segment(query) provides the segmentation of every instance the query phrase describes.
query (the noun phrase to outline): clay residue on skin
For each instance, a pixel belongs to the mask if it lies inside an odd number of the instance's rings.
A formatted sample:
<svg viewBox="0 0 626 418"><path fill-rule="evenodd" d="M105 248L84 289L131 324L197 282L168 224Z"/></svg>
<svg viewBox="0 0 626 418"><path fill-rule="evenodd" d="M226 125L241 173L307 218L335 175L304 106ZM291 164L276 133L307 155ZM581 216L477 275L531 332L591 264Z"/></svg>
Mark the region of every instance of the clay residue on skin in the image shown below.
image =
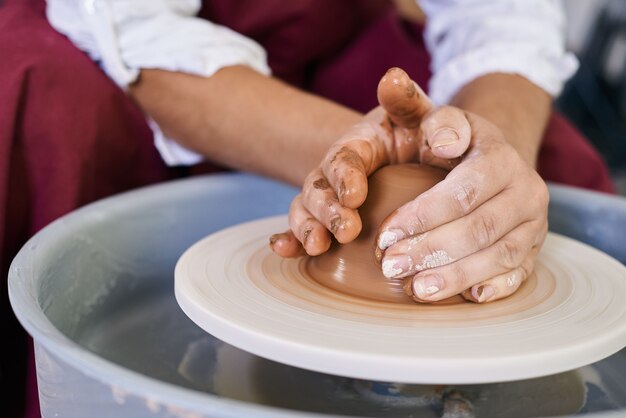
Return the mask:
<svg viewBox="0 0 626 418"><path fill-rule="evenodd" d="M392 260L387 260L389 261L384 261L382 264L382 268L384 276L390 278L394 277L402 273L403 272L401 268L397 267L397 263L396 262Z"/></svg>
<svg viewBox="0 0 626 418"><path fill-rule="evenodd" d="M476 201L476 195L473 189L469 189L464 187L459 187L455 192L454 197L460 204L466 212L470 211Z"/></svg>
<svg viewBox="0 0 626 418"><path fill-rule="evenodd" d="M415 85L411 82L407 84L406 89L406 94L407 98L409 98L413 97L416 93Z"/></svg>
<svg viewBox="0 0 626 418"><path fill-rule="evenodd" d="M280 234L274 234L270 236L269 241L270 245L274 245L278 240L280 238L279 235Z"/></svg>
<svg viewBox="0 0 626 418"><path fill-rule="evenodd" d="M341 223L341 217L337 216L335 217L333 217L330 221L330 229L333 234L335 234L339 227Z"/></svg>
<svg viewBox="0 0 626 418"><path fill-rule="evenodd" d="M380 234L378 242L378 247L382 250L384 250L390 246L396 243L398 239L397 234L389 231L384 231Z"/></svg>
<svg viewBox="0 0 626 418"><path fill-rule="evenodd" d="M416 266L416 270L419 271L433 268L445 265L450 263L455 260L449 256L448 253L442 250L436 250L431 254L427 255L423 258L422 263Z"/></svg>
<svg viewBox="0 0 626 418"><path fill-rule="evenodd" d="M313 182L313 187L316 189L321 190L325 190L329 188L330 188L330 186L328 182L325 178L320 178Z"/></svg>
<svg viewBox="0 0 626 418"><path fill-rule="evenodd" d="M343 146L332 158L330 162L332 164L338 159L336 158L341 158L341 161L352 167L360 167L361 163L361 160L357 152L346 146Z"/></svg>
<svg viewBox="0 0 626 418"><path fill-rule="evenodd" d="M508 287L512 287L516 285L518 283L518 279L516 274L514 272L512 275L508 277L506 282Z"/></svg>
<svg viewBox="0 0 626 418"><path fill-rule="evenodd" d="M475 205L477 200L479 190L462 182L461 181L459 185L454 191L454 197L459 203L464 210L469 213ZM477 174L479 184L485 180L484 176Z"/></svg>
<svg viewBox="0 0 626 418"><path fill-rule="evenodd" d="M303 234L303 238L302 242L303 246L306 246L307 241L310 234L312 230L313 229L306 229Z"/></svg>
<svg viewBox="0 0 626 418"><path fill-rule="evenodd" d="M424 289L424 293L428 294L426 295L431 295L438 292L440 289L438 286L432 285L425 288ZM417 295L420 292L416 292Z"/></svg>
<svg viewBox="0 0 626 418"><path fill-rule="evenodd" d="M338 201L343 205L343 200L346 193L346 189L345 182L342 180L338 188L337 197L338 197Z"/></svg>
<svg viewBox="0 0 626 418"><path fill-rule="evenodd" d="M414 236L409 239L409 244L412 245L416 245L421 242L427 237L427 233L423 233L416 236Z"/></svg>

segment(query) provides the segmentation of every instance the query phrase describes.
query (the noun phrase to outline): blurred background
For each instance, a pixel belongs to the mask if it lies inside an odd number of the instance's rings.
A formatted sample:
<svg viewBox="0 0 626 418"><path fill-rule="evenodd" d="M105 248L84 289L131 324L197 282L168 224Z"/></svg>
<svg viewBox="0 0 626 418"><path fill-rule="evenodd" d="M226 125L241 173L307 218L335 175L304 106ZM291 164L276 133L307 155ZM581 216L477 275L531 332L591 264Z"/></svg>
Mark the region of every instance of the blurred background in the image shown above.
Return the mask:
<svg viewBox="0 0 626 418"><path fill-rule="evenodd" d="M556 105L594 144L609 165L619 191L622 195L626 195L626 0L568 0L563 2L568 18L568 48L578 55L581 63L579 70L567 84Z"/></svg>

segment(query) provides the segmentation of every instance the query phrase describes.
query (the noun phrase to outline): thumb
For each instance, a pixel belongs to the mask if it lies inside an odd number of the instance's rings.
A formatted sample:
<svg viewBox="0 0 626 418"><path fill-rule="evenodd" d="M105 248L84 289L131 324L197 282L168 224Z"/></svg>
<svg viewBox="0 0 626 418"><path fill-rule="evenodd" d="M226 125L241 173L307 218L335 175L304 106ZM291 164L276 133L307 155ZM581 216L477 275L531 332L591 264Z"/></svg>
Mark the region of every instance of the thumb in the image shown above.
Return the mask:
<svg viewBox="0 0 626 418"><path fill-rule="evenodd" d="M377 91L378 101L389 117L394 124L403 128L414 128L418 127L422 119L433 107L431 101L421 88L400 68L394 67L387 71L379 83Z"/></svg>
<svg viewBox="0 0 626 418"><path fill-rule="evenodd" d="M465 114L461 109L451 106L443 106L434 109L426 114L422 119L421 126L421 132L433 155L440 158L447 159L453 159L462 156L466 151L470 145L472 134L471 126Z"/></svg>

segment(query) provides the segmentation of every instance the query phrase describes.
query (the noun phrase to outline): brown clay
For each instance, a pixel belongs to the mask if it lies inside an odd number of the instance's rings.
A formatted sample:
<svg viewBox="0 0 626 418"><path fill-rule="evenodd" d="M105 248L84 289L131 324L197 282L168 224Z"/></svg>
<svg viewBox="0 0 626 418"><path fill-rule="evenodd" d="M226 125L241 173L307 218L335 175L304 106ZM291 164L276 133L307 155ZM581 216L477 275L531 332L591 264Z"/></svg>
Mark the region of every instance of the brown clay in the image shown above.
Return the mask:
<svg viewBox="0 0 626 418"><path fill-rule="evenodd" d="M310 276L320 283L343 293L384 302L415 303L404 291L402 279L388 279L382 273L380 265L375 256L375 240L378 227L387 216L396 209L428 189L443 179L447 173L443 170L427 166L414 164L384 166L369 178L367 199L358 211L362 221L363 228L358 238L350 243L342 245L334 242L328 252L307 260L305 269ZM445 301L449 303L463 300L458 296Z"/></svg>

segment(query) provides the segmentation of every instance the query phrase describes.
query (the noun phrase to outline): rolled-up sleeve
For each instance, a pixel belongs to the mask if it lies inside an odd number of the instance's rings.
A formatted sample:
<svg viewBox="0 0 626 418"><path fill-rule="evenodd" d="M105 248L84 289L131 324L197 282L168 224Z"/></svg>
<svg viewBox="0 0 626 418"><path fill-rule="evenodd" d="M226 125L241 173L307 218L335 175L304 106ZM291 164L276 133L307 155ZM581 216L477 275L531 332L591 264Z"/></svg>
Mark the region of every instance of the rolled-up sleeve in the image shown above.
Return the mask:
<svg viewBox="0 0 626 418"><path fill-rule="evenodd" d="M421 0L420 4L427 16L425 35L426 44L431 54L433 75L429 87L429 93L434 103L447 104L464 85L479 77L489 73L513 73L523 76L553 96L559 95L564 83L577 69L578 63L574 55L565 51L565 18L559 1L555 0Z"/></svg>
<svg viewBox="0 0 626 418"><path fill-rule="evenodd" d="M224 67L235 65L246 65L263 74L270 74L265 51L257 43L227 28L196 17L201 5L200 0L47 0L47 17L53 27L68 37L74 44L85 52L121 87L126 89L128 85L136 80L141 69L159 69L184 72L207 77ZM148 120L155 134L155 144L166 163L171 165L192 164L203 159L200 155L181 146L165 136L154 121Z"/></svg>

